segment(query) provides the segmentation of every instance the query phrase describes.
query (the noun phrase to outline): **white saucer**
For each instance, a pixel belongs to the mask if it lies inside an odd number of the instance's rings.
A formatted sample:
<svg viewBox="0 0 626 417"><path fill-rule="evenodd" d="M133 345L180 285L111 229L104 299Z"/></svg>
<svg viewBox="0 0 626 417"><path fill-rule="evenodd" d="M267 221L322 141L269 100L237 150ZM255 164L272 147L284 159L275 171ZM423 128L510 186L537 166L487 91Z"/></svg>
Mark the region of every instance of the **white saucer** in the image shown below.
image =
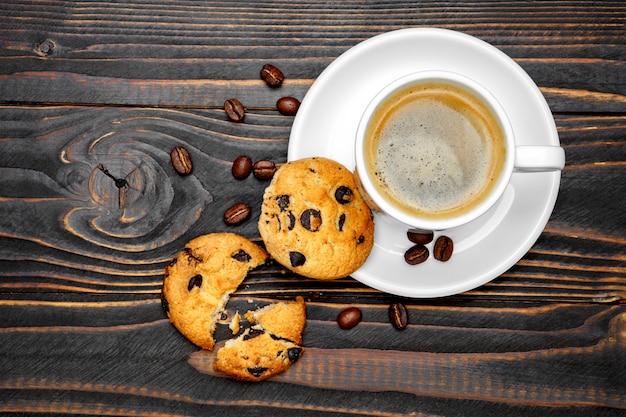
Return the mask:
<svg viewBox="0 0 626 417"><path fill-rule="evenodd" d="M560 145L553 117L543 96L531 78L509 57L494 47L474 37L450 30L427 28L423 29L404 29L383 34L362 42L344 53L328 66L311 87L302 101L292 128L288 152L288 161L313 156L323 156L336 160L350 169L354 168L354 140L361 113L379 89L402 75L421 70L436 69L454 71L475 79L493 93L510 116L518 145ZM366 263L351 276L367 285L392 294L417 298L441 297L473 289L490 281L506 271L524 256L542 232L554 207L559 188L561 173L557 171L538 173L514 173L511 183L500 202L490 211L473 223L444 232L454 240L455 250L452 259L445 264L431 258L421 265L409 266L403 259L404 252L412 245L405 236L408 227L384 215L376 214L375 246Z"/></svg>

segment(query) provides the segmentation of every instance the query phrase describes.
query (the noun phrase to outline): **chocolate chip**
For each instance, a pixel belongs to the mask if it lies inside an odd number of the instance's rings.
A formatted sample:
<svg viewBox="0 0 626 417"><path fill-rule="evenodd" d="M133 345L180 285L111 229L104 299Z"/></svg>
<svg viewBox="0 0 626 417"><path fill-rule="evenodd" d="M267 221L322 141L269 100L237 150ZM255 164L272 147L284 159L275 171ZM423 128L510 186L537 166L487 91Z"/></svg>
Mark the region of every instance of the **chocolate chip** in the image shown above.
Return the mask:
<svg viewBox="0 0 626 417"><path fill-rule="evenodd" d="M357 240L357 244L362 244L365 240L365 238L362 234Z"/></svg>
<svg viewBox="0 0 626 417"><path fill-rule="evenodd" d="M352 201L354 196L353 192L349 187L345 186L339 186L335 192L335 198L338 203L343 205L348 203Z"/></svg>
<svg viewBox="0 0 626 417"><path fill-rule="evenodd" d="M302 348L298 348L294 347L295 348L289 348L288 351L288 356L289 360L293 363L297 361L299 359L302 352Z"/></svg>
<svg viewBox="0 0 626 417"><path fill-rule="evenodd" d="M277 197L276 198L277 204L281 212L284 211L288 208L290 203L290 199L289 195L282 195Z"/></svg>
<svg viewBox="0 0 626 417"><path fill-rule="evenodd" d="M245 250L241 249L239 251L231 255L232 258L240 262L244 262L245 263L250 261L251 257Z"/></svg>
<svg viewBox="0 0 626 417"><path fill-rule="evenodd" d="M188 257L188 261L191 262L197 263L201 263L203 262L203 258L202 257L195 254L191 248L187 247L186 247L181 251Z"/></svg>
<svg viewBox="0 0 626 417"><path fill-rule="evenodd" d="M164 294L161 294L161 306L165 313L168 313L169 311L169 304Z"/></svg>
<svg viewBox="0 0 626 417"><path fill-rule="evenodd" d="M290 211L289 211L287 215L289 223L288 224L288 230L293 230L295 226L296 222L296 219L294 214Z"/></svg>
<svg viewBox="0 0 626 417"><path fill-rule="evenodd" d="M202 284L203 279L201 275L197 274L189 279L188 286L188 291L190 291L195 287L196 287L200 288Z"/></svg>
<svg viewBox="0 0 626 417"><path fill-rule="evenodd" d="M313 209L307 209L301 214L300 218L300 222L303 227L307 230L314 232L318 231L321 226L322 222L321 212L317 210Z"/></svg>
<svg viewBox="0 0 626 417"><path fill-rule="evenodd" d="M344 230L343 229L346 219L346 215L347 214L343 213L339 216L337 224L337 228L340 232Z"/></svg>
<svg viewBox="0 0 626 417"><path fill-rule="evenodd" d="M306 262L306 258L302 253L295 251L290 251L289 254L291 266L294 267L302 266Z"/></svg>
<svg viewBox="0 0 626 417"><path fill-rule="evenodd" d="M252 375L255 377L259 377L269 369L265 367L251 367L246 370Z"/></svg>

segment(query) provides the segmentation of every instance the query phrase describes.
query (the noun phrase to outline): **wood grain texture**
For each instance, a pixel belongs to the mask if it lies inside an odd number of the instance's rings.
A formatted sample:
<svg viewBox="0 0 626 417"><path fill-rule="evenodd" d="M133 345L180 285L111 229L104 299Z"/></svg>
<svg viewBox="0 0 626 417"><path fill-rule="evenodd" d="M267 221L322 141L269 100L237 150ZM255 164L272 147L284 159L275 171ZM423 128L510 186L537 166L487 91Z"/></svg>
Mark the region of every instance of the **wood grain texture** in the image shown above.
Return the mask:
<svg viewBox="0 0 626 417"><path fill-rule="evenodd" d="M67 2L15 0L0 4L0 412L8 414L146 416L237 415L328 416L614 416L626 414L626 218L623 201L626 196L626 5L622 2L524 2L302 1L135 1ZM239 182L230 175L231 162L240 154L285 163L292 118L277 113L275 101L286 94L302 99L319 74L340 54L373 35L408 27L442 27L472 34L498 47L522 66L538 85L553 112L567 160L555 209L541 238L515 266L490 283L465 293L439 299L409 300L373 290L349 277L327 283L296 276L273 262L252 272L228 303L227 316L277 300L305 296L307 303L306 352L288 373L259 384L240 384L211 371L212 352L199 351L179 334L163 313L159 298L164 266L188 240L206 232L234 231L261 243L254 220L233 228L222 221L223 211L236 202L248 202L256 219L266 183L251 177ZM169 152L175 145L188 148L195 166L190 176L181 177L170 167ZM387 306L396 300L407 304L411 324L399 333L387 322ZM258 74L267 61L279 66L287 78L281 89L268 89ZM363 322L350 331L340 330L334 319L348 305L363 311ZM222 108L225 99L236 96L247 108L245 123L229 123ZM231 336L222 323L216 333L220 341Z"/></svg>

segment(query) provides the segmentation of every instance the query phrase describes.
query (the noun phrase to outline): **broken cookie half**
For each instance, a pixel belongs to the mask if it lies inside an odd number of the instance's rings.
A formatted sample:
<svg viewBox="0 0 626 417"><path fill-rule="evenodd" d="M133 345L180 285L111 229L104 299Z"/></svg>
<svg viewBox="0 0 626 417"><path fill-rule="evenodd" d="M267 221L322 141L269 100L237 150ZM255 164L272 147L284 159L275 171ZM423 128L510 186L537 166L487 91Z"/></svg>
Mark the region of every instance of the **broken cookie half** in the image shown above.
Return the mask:
<svg viewBox="0 0 626 417"><path fill-rule="evenodd" d="M226 341L224 346L219 349L214 364L214 369L222 372L236 379L246 381L261 381L284 371L299 359L304 350L301 345L303 332L306 321L306 306L303 297L297 297L295 301L274 303L254 311L247 312L245 316L253 325L236 338Z"/></svg>
<svg viewBox="0 0 626 417"><path fill-rule="evenodd" d="M230 296L239 286L250 270L266 262L269 255L259 246L242 236L232 233L213 233L198 237L188 242L172 261L166 265L161 296L162 306L173 325L188 339L201 348L211 350L215 344L213 334L220 315Z"/></svg>

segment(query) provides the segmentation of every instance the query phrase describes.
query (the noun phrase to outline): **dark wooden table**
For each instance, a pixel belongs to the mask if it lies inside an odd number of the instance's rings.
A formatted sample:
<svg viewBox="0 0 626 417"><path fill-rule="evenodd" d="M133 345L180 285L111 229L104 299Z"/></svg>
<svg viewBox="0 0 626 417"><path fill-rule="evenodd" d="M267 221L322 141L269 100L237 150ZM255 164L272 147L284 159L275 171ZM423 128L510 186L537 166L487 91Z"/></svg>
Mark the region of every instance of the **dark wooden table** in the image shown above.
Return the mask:
<svg viewBox="0 0 626 417"><path fill-rule="evenodd" d="M206 1L67 2L16 0L0 4L0 413L53 415L178 416L207 415L530 416L626 416L626 6L623 2L526 2ZM326 283L295 276L272 264L252 273L231 299L230 310L303 294L309 305L304 340L308 352L285 375L257 384L240 383L211 373L208 356L183 338L166 319L159 300L164 265L191 238L209 232L232 231L260 241L254 219L234 228L222 223L223 210L238 201L250 203L256 218L266 183L252 178L239 183L230 176L231 162L240 154L285 163L292 118L278 114L275 100L288 94L302 99L317 77L339 55L361 41L386 31L411 27L440 27L461 31L488 41L518 62L536 82L554 114L567 161L556 206L543 234L525 257L496 280L466 293L437 299L404 299L412 324L400 333L387 323L387 306L398 298L369 288L350 278ZM179 178L170 168L169 150L177 144L191 148L195 166L192 176ZM365 321L350 331L339 330L334 318L347 306L361 307ZM283 70L287 79L280 89L269 89L259 78L260 67L269 61ZM227 121L222 106L225 98L238 97L248 109L244 124ZM97 167L100 163L113 177L128 181L122 191Z"/></svg>

